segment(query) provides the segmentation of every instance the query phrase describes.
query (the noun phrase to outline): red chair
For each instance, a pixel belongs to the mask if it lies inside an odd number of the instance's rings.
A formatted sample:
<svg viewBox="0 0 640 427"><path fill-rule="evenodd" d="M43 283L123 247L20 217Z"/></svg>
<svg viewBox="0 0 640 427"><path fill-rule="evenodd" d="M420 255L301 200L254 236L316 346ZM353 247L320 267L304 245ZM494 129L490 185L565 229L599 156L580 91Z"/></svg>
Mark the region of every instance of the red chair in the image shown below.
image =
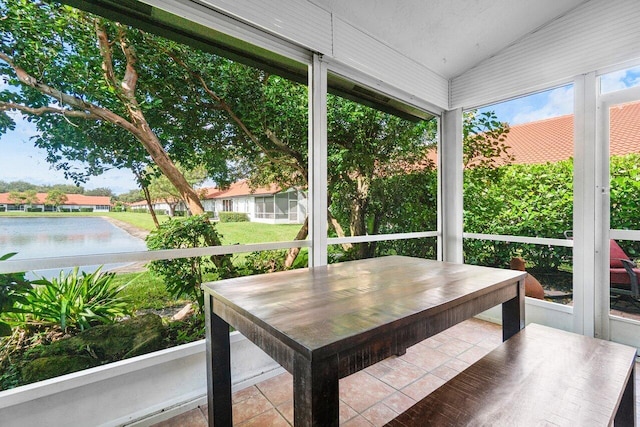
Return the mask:
<svg viewBox="0 0 640 427"><path fill-rule="evenodd" d="M638 284L638 275L640 275L640 269L638 269L636 264L622 249L615 240L610 239L610 278L611 292L624 295L628 295L636 299L640 299L640 294Z"/></svg>

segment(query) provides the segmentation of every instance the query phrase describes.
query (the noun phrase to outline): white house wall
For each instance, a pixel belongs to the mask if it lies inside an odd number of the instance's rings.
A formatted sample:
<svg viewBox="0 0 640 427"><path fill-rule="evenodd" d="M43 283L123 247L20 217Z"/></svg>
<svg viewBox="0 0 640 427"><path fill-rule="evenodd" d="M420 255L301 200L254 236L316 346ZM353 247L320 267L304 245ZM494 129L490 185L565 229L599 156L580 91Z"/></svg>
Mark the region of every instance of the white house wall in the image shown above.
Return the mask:
<svg viewBox="0 0 640 427"><path fill-rule="evenodd" d="M330 62L332 67L345 77L356 79L365 84L418 107L438 113L448 107L449 99L448 95L449 85L446 79L398 52L321 8L307 1L291 0L276 0L268 2L257 0L141 0L145 3L196 22L286 56L299 60L300 56L293 47L300 47L312 52L320 53ZM265 38L265 32L275 38ZM360 73L367 77L360 79Z"/></svg>
<svg viewBox="0 0 640 427"><path fill-rule="evenodd" d="M547 88L570 81L576 76L640 58L640 0L591 0L564 16L554 21L453 80L451 84L451 108L461 107L466 108L479 106Z"/></svg>

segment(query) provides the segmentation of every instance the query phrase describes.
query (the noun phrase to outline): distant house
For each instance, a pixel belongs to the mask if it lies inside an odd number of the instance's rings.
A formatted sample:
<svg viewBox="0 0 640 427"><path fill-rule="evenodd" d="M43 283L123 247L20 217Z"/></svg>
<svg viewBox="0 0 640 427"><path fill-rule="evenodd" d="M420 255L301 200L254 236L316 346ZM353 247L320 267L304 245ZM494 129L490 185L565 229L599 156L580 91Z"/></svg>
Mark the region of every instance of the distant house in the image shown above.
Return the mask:
<svg viewBox="0 0 640 427"><path fill-rule="evenodd" d="M267 187L259 187L252 189L245 179L232 184L226 190L213 187L199 189L198 191L201 195L201 202L205 211L211 213L213 218L219 218L219 212L233 212L246 214L250 221L274 224L290 224L303 223L306 217L307 209L306 192L292 188L283 191L277 185L271 185ZM167 214L169 210L167 203L158 200L153 202L154 211ZM129 208L133 211L149 211L145 200L129 204ZM181 203L176 207L177 211L186 210L185 205Z"/></svg>
<svg viewBox="0 0 640 427"><path fill-rule="evenodd" d="M169 205L166 201L160 200L155 200L152 204L154 211L158 214L170 215L171 209ZM148 212L149 209L146 201L144 200L128 204L128 208L133 211L137 211L138 212L143 211ZM174 212L186 212L186 207L183 202L179 202L175 205Z"/></svg>
<svg viewBox="0 0 640 427"><path fill-rule="evenodd" d="M10 193L0 193L0 211L37 211L86 212L109 212L111 208L111 204L110 197L106 196L90 196L78 194L66 194L66 200L63 204L56 207L46 202L47 197L47 193L37 193L35 202L31 204L25 204L17 203L9 198Z"/></svg>
<svg viewBox="0 0 640 427"><path fill-rule="evenodd" d="M264 187L251 188L246 180L242 180L230 185L227 189L207 188L202 201L203 206L207 212L212 212L216 218L219 212L231 212L246 213L250 221L275 224L290 224L303 223L307 213L307 197L306 192L293 188L283 190L275 185Z"/></svg>

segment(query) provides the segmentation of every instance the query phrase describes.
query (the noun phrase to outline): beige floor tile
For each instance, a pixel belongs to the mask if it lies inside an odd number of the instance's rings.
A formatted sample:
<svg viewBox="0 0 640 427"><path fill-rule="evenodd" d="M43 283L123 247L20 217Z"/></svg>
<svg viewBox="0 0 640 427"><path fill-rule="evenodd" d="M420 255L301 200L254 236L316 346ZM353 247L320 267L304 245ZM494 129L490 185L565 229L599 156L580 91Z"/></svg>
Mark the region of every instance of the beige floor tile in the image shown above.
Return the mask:
<svg viewBox="0 0 640 427"><path fill-rule="evenodd" d="M409 385L400 391L413 399L417 401L423 398L428 394L432 392L446 382L445 380L432 374L427 374L419 380Z"/></svg>
<svg viewBox="0 0 640 427"><path fill-rule="evenodd" d="M257 384L256 386L275 407L285 402L293 399L293 378L291 374L287 373L284 373L277 376Z"/></svg>
<svg viewBox="0 0 640 427"><path fill-rule="evenodd" d="M207 422L199 407L174 417L159 423L154 424L153 427L181 427L185 426L194 427L207 427Z"/></svg>
<svg viewBox="0 0 640 427"><path fill-rule="evenodd" d="M234 424L239 424L255 417L269 410L274 408L264 395L259 394L239 402L232 407Z"/></svg>
<svg viewBox="0 0 640 427"><path fill-rule="evenodd" d="M241 427L289 427L292 425L275 409L271 409L243 423L239 424L234 423L234 425L237 425Z"/></svg>
<svg viewBox="0 0 640 427"><path fill-rule="evenodd" d="M341 380L340 383L340 399L353 409L360 413L391 395L396 391L395 389L376 378L363 371L357 373Z"/></svg>
<svg viewBox="0 0 640 427"><path fill-rule="evenodd" d="M383 426L390 421L396 417L399 414L393 410L382 402L380 402L366 410L361 414L363 417L375 426Z"/></svg>

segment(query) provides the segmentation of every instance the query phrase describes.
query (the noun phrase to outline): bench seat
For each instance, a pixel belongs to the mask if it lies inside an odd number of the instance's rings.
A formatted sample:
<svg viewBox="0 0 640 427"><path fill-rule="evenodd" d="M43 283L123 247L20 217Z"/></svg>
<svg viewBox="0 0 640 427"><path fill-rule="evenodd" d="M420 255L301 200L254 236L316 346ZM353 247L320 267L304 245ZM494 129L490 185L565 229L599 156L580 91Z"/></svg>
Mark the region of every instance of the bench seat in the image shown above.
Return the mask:
<svg viewBox="0 0 640 427"><path fill-rule="evenodd" d="M623 345L534 324L531 324L386 425L395 427L420 426L602 426L612 425L621 426L635 426L634 372L636 349Z"/></svg>

